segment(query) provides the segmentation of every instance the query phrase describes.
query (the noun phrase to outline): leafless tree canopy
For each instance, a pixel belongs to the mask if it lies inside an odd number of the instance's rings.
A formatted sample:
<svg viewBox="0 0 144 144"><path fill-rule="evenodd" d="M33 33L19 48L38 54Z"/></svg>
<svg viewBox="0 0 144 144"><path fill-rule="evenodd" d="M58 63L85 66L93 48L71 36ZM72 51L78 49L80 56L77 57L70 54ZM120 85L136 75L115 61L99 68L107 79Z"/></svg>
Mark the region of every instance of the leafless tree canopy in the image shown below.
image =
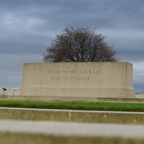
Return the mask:
<svg viewBox="0 0 144 144"><path fill-rule="evenodd" d="M100 34L96 34L95 31L93 31L88 28L81 27L73 28L75 27L71 27L69 28L65 28L64 31L60 34L56 34L56 37L51 44L51 46L46 49L46 54L43 54L43 61L46 62L116 62L120 60L120 59L115 57L116 51L117 50L113 50L113 46L108 46L108 44L104 41L105 37Z"/></svg>

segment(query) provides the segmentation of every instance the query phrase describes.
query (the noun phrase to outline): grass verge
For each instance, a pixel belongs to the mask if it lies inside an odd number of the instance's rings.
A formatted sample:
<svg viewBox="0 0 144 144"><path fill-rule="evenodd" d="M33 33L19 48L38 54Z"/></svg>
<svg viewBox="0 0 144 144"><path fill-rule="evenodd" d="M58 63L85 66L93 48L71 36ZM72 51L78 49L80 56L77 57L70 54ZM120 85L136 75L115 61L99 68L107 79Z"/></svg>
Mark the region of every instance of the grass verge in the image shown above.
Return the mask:
<svg viewBox="0 0 144 144"><path fill-rule="evenodd" d="M0 107L9 107L26 108L33 108L50 109L61 109L78 110L93 110L110 111L127 111L140 112L144 112L144 104L142 103L111 103L93 102L60 102L34 102L16 101L0 101Z"/></svg>

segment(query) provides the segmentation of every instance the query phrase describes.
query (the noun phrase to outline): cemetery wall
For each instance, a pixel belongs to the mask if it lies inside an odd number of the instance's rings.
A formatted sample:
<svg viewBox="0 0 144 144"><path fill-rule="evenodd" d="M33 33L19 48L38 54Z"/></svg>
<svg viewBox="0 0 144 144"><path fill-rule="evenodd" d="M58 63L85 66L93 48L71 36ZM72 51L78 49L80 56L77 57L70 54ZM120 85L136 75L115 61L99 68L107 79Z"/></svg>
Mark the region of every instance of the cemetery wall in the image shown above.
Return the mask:
<svg viewBox="0 0 144 144"><path fill-rule="evenodd" d="M12 89L9 88L5 90L2 89L4 88L0 88L0 95L12 95L10 96L15 95L19 95L19 89L18 89L10 88Z"/></svg>

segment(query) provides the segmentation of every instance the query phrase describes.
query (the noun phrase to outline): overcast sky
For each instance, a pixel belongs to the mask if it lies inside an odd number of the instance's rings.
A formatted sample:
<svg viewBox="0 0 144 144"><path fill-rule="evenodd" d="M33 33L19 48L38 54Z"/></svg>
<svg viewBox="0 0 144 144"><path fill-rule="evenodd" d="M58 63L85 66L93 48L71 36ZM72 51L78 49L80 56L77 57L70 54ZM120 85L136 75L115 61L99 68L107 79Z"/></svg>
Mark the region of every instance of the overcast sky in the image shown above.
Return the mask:
<svg viewBox="0 0 144 144"><path fill-rule="evenodd" d="M50 44L55 37L55 33L62 32L65 27L75 26L80 26L89 27L93 30L96 26L96 33L99 34L100 33L107 38L104 40L110 45L114 44L114 49L120 52L116 55L121 58L123 62L128 62L133 63L133 76L134 88L136 89L136 93L144 93L144 0L70 0L72 1L64 0L0 0L0 87L13 88L17 88L21 86L22 82L22 63L28 63L43 62L43 58L42 54L45 53L46 49Z"/></svg>

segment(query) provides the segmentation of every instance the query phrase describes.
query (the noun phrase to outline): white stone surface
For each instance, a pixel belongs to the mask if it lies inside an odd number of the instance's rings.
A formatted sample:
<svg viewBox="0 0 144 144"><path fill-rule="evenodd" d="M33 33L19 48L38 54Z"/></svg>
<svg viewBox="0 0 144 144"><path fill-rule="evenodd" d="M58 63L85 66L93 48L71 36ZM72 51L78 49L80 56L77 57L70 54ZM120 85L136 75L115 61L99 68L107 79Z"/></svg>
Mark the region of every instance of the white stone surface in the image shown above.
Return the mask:
<svg viewBox="0 0 144 144"><path fill-rule="evenodd" d="M79 62L75 63L25 63L23 64L23 68L22 85L20 88L20 95L23 96L49 96L82 97L124 97L126 98L131 97L135 97L135 91L133 88L133 67L131 63L123 62L101 62L103 63L97 62Z"/></svg>
<svg viewBox="0 0 144 144"><path fill-rule="evenodd" d="M87 124L81 123L76 123L58 122L46 122L41 121L37 122L31 121L14 121L4 120L0 120L0 131L15 132L29 133L48 134L54 135L77 136L105 136L114 137L133 138L144 138L144 125L125 125L107 124L90 124L92 123Z"/></svg>

